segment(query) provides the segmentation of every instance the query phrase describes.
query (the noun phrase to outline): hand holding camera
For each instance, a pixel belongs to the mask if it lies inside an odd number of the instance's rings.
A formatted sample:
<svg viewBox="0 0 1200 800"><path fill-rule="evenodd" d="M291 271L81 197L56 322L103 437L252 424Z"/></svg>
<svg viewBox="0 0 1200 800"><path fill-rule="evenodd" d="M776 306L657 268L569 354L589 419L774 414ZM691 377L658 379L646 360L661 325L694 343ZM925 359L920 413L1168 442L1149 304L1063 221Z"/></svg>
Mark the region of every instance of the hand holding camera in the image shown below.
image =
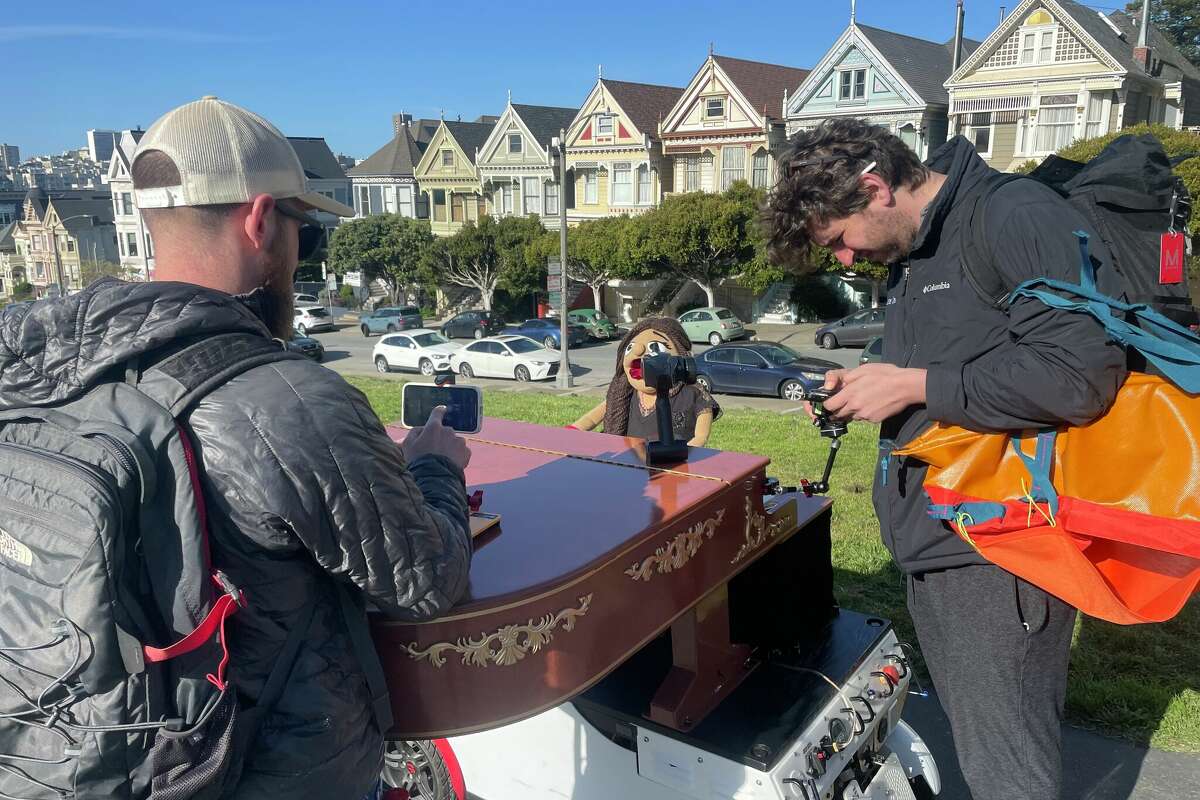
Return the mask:
<svg viewBox="0 0 1200 800"><path fill-rule="evenodd" d="M423 426L413 428L403 441L401 448L408 463L424 455L439 455L445 457L464 471L469 463L471 454L465 440L456 433L454 429L444 423L444 418L447 410L446 406L440 405L434 408Z"/></svg>
<svg viewBox="0 0 1200 800"><path fill-rule="evenodd" d="M850 370L833 370L827 373L822 392L829 392L821 401L822 408L832 419L842 422L864 420L879 423L912 405L924 404L926 400L926 370L906 368L884 363L870 363Z"/></svg>

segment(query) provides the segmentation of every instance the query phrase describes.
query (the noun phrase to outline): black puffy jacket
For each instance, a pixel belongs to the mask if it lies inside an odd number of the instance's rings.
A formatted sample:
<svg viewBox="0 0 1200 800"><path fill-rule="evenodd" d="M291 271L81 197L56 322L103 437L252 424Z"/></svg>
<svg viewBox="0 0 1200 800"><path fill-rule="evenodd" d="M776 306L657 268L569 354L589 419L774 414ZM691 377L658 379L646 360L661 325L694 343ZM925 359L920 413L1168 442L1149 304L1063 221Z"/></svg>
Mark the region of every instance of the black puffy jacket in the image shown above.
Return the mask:
<svg viewBox="0 0 1200 800"><path fill-rule="evenodd" d="M235 798L360 798L379 780L384 740L372 720L365 679L354 654L332 581L351 583L380 610L399 619L428 619L448 609L466 589L470 554L464 474L442 457L422 457L407 465L362 394L335 373L307 360L288 360L251 369L211 393L196 406L188 418L203 472L214 561L247 595L250 604L230 620L231 678L250 702L258 695L294 620L314 595L319 602L288 684L249 755ZM0 407L5 396L43 404L76 396L90 386L113 377L113 367L197 336L238 331L270 336L254 312L254 296L239 298L185 283L128 284L107 279L72 297L11 309L0 316Z"/></svg>
<svg viewBox="0 0 1200 800"><path fill-rule="evenodd" d="M890 269L882 361L902 367L927 369L927 405L909 407L881 424L881 447L873 496L884 542L904 572L915 573L986 562L948 526L927 515L928 499L923 491L926 467L913 459L890 457L891 449L908 443L934 420L986 433L1086 423L1108 409L1126 376L1124 352L1092 317L1053 309L1033 299L1021 299L1002 310L989 306L973 288L963 269L964 247L977 195L997 173L986 165L967 139L957 136L931 156L927 166L947 179L926 211L910 256ZM998 189L987 205L987 245L994 267L1011 287L1032 278L1049 277L1076 284L1081 276L1076 230L1088 231L1099 290L1116 298L1126 294L1124 281L1111 264L1108 248L1080 213L1049 187L1031 179L1011 181Z"/></svg>

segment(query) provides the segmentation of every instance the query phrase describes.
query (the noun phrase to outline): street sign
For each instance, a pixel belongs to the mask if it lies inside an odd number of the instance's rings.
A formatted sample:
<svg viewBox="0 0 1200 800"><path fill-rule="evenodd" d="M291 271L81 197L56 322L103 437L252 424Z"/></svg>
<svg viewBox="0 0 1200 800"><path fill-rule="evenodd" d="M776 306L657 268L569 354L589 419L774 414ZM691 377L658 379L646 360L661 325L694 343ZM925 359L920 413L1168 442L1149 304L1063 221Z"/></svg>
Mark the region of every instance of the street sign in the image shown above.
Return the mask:
<svg viewBox="0 0 1200 800"><path fill-rule="evenodd" d="M548 303L549 306L554 309L558 309L561 303L561 293L558 291L549 292Z"/></svg>
<svg viewBox="0 0 1200 800"><path fill-rule="evenodd" d="M548 275L562 275L561 263L560 259L551 257L547 259L547 271Z"/></svg>
<svg viewBox="0 0 1200 800"><path fill-rule="evenodd" d="M343 277L343 282L348 285L355 287L362 286L362 272L346 272Z"/></svg>
<svg viewBox="0 0 1200 800"><path fill-rule="evenodd" d="M333 273L329 273L326 278L326 289L330 292L336 292L337 290L336 275Z"/></svg>
<svg viewBox="0 0 1200 800"><path fill-rule="evenodd" d="M562 276L560 275L551 274L547 278L547 289L552 292L557 292L562 290Z"/></svg>

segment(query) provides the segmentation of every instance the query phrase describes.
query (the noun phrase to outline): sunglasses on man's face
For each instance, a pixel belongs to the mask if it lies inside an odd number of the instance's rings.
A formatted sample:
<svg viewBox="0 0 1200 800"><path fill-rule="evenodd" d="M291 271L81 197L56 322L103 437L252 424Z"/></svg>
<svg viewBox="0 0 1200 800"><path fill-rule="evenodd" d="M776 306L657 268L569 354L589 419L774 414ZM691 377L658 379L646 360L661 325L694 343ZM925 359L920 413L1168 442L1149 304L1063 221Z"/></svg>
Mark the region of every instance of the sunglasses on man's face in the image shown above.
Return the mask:
<svg viewBox="0 0 1200 800"><path fill-rule="evenodd" d="M298 258L302 261L312 256L318 249L324 237L325 232L323 227L313 222L312 218L281 203L276 203L275 208L282 215L302 222L298 232Z"/></svg>

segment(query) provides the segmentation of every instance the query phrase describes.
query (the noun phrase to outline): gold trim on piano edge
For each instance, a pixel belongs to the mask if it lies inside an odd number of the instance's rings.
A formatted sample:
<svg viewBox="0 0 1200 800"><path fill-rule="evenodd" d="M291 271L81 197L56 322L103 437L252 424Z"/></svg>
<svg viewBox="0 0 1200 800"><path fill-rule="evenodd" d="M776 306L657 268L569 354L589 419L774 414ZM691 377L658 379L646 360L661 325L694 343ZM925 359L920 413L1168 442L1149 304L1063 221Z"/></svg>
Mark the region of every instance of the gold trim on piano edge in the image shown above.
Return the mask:
<svg viewBox="0 0 1200 800"><path fill-rule="evenodd" d="M696 554L707 539L712 539L725 514L726 509L719 509L715 516L696 523L655 550L654 554L630 566L623 573L636 581L649 581L655 573L666 574L681 568Z"/></svg>
<svg viewBox="0 0 1200 800"><path fill-rule="evenodd" d="M447 651L460 654L464 666L487 667L491 664L502 666L512 666L531 653L535 653L552 640L555 632L560 626L563 632L571 632L577 619L587 614L594 594L579 597L580 606L561 610L554 614L548 613L536 621L531 620L522 625L512 624L506 625L491 633L484 632L477 638L460 637L455 643L444 642L433 644L425 648L418 648L417 643L410 643L404 648L413 660L427 659L434 667L439 668L445 665Z"/></svg>
<svg viewBox="0 0 1200 800"><path fill-rule="evenodd" d="M788 516L784 515L768 523L764 515L756 513L750 496L745 499L746 522L745 527L745 540L731 561L730 565L736 565L750 554L759 548L767 541L776 537L787 526Z"/></svg>

